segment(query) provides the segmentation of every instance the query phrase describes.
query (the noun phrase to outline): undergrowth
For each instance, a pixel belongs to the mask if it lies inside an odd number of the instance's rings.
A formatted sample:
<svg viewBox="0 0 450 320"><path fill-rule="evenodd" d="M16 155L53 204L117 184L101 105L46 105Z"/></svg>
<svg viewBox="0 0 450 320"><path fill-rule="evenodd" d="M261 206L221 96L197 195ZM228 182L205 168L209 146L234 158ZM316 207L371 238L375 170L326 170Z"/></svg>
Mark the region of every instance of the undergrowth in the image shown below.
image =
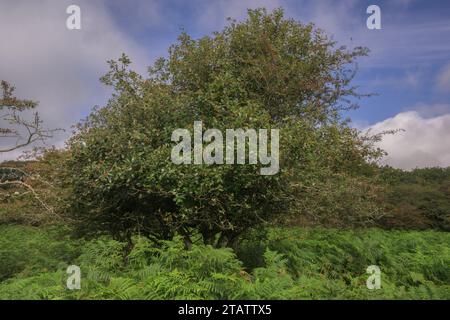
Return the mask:
<svg viewBox="0 0 450 320"><path fill-rule="evenodd" d="M7 299L450 299L450 248L450 234L441 232L382 231L377 229L356 231L341 231L329 229L275 228L248 234L235 252L231 248L215 249L210 246L194 244L191 250L185 251L181 237L157 246L145 238L135 236L133 249L127 254L126 244L104 237L89 241L72 239L66 236L68 230L52 229L41 229L19 226L1 226L0 231L0 299ZM72 263L81 267L81 290L66 289L66 267ZM370 265L378 265L381 269L381 290L369 290L366 286L366 268Z"/></svg>

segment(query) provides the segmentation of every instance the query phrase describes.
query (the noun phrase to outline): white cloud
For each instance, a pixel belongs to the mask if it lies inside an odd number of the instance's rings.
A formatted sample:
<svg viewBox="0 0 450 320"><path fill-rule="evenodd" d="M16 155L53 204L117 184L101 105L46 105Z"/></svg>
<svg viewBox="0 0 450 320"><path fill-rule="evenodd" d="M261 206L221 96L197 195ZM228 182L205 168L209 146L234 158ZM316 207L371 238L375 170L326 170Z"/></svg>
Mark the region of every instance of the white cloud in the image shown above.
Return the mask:
<svg viewBox="0 0 450 320"><path fill-rule="evenodd" d="M136 66L144 67L150 64L146 57L144 49L121 31L109 14L103 2L80 0L76 2L81 8L82 30L67 30L66 25L66 9L73 1L44 0L40 1L0 1L0 38L4 40L0 52L0 78L8 81L16 86L17 96L40 101L38 110L47 127L70 129L71 125L86 115L92 106L104 103L108 96L108 91L97 79L107 71L107 59L117 59L123 51L130 55ZM62 145L65 138L71 133L69 129L65 134L59 134L51 143ZM0 156L10 158L13 154ZM4 145L7 141L0 141Z"/></svg>
<svg viewBox="0 0 450 320"><path fill-rule="evenodd" d="M450 114L443 115L430 118L426 118L416 111L410 111L397 114L394 118L390 118L369 127L373 133L377 133L388 130L403 129L405 132L399 132L393 135L385 135L379 146L389 153L383 162L397 168L409 170L417 167L450 166Z"/></svg>

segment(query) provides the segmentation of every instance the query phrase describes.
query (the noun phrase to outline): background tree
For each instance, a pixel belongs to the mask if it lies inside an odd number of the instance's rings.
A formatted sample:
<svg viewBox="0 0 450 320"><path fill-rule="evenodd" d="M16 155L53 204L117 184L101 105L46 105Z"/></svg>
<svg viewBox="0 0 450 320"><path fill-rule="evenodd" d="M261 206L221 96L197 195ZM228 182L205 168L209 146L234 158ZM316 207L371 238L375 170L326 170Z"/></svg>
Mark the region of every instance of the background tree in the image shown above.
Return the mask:
<svg viewBox="0 0 450 320"><path fill-rule="evenodd" d="M450 168L423 168L410 171L405 171L384 166L381 170L381 178L388 186L384 199L387 215L380 220L380 226L385 228L408 229L427 229L431 228L446 231L450 231Z"/></svg>
<svg viewBox="0 0 450 320"><path fill-rule="evenodd" d="M33 112L27 116L27 111L33 111L39 104L35 101L17 98L14 94L15 88L3 79L0 83L1 88L0 107L0 135L1 139L0 148L0 154L5 154L32 146L38 142L42 142L51 137L56 130L43 129L42 122L37 112ZM43 200L43 196L39 194L31 182L41 180L39 175L27 172L23 165L18 165L12 161L6 162L0 164L0 198L5 201L30 195L47 211L52 212L52 208Z"/></svg>
<svg viewBox="0 0 450 320"><path fill-rule="evenodd" d="M0 99L0 119L1 123L0 132L0 136L2 139L2 143L0 147L0 153L5 153L20 149L30 145L38 141L42 142L51 137L54 130L47 130L42 127L42 121L37 112L33 112L31 121L22 115L25 111L33 110L37 107L38 103L35 101L24 99L20 99L14 96L14 90L16 89L3 79L0 84L1 85L2 95ZM7 142L12 140L12 143L7 144Z"/></svg>

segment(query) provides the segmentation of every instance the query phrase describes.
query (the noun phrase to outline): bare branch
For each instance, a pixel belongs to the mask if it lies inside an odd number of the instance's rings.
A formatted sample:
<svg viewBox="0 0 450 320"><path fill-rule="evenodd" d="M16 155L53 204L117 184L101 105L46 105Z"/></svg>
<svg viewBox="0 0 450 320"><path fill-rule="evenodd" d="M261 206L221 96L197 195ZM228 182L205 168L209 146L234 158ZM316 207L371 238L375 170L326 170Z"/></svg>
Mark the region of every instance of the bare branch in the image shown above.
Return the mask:
<svg viewBox="0 0 450 320"><path fill-rule="evenodd" d="M0 148L0 153L7 153L27 146L39 141L43 142L47 139L52 137L54 132L61 130L61 129L46 130L42 126L42 121L37 112L33 112L33 120L26 120L22 115L22 111L33 109L37 106L37 102L29 100L19 99L13 95L14 87L10 85L5 81L1 81L2 96L0 98L0 110L7 110L0 116L0 120L8 127L0 127L0 137L5 138L15 138L16 142L10 146Z"/></svg>
<svg viewBox="0 0 450 320"><path fill-rule="evenodd" d="M23 187L30 191L33 195L33 196L41 205L47 211L52 214L54 214L54 210L43 201L32 186L26 183L19 180L14 180L12 181L8 181L0 182L0 186L9 186L14 185Z"/></svg>

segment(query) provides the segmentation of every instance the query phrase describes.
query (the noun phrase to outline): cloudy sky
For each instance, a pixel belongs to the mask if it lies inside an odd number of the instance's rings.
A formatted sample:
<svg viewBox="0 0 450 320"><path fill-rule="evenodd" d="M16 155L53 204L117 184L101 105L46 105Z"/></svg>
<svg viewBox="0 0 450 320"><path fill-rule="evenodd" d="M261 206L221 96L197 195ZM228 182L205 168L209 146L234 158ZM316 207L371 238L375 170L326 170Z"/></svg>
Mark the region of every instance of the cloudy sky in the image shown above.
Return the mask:
<svg viewBox="0 0 450 320"><path fill-rule="evenodd" d="M59 134L51 143L62 146L66 137L70 134L70 126L89 113L92 106L105 104L110 92L97 81L107 70L106 60L117 58L123 51L133 59L134 69L143 73L156 57L165 55L168 46L173 43L182 28L196 38L220 29L226 24L226 17L244 18L247 8L264 7L269 9L283 7L287 16L306 22L312 22L325 30L340 43L352 46L366 45L371 51L370 57L360 59L358 76L355 80L363 92L374 92L379 95L361 101L361 109L349 114L355 126L362 129L371 128L373 132L400 128L404 131L384 139L382 146L390 153L385 161L393 166L408 169L416 167L450 165L450 0L392 0L386 1L342 0L168 0L0 0L0 78L15 84L19 96L40 101L39 110L47 126L69 129L65 133ZM66 8L73 3L81 8L81 30L67 30L66 25ZM369 30L366 25L366 8L374 3L381 8L381 30Z"/></svg>

